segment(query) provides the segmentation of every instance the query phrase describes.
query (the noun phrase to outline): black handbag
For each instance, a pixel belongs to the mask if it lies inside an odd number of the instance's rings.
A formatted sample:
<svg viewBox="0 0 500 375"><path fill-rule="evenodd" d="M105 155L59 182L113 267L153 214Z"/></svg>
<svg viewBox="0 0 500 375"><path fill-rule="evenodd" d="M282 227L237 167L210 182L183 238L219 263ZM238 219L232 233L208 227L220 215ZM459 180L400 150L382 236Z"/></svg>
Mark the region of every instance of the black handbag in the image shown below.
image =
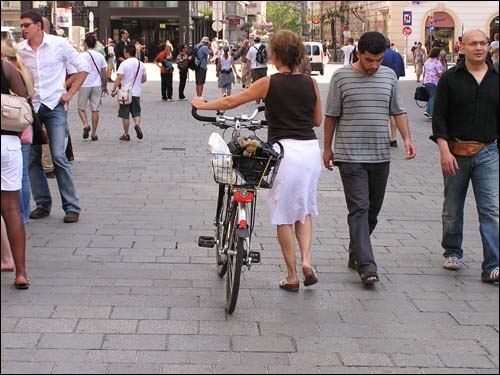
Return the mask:
<svg viewBox="0 0 500 375"><path fill-rule="evenodd" d="M425 86L422 85L415 88L414 98L417 103L418 107L423 107L418 104L418 101L427 102L429 101L429 95L425 87Z"/></svg>

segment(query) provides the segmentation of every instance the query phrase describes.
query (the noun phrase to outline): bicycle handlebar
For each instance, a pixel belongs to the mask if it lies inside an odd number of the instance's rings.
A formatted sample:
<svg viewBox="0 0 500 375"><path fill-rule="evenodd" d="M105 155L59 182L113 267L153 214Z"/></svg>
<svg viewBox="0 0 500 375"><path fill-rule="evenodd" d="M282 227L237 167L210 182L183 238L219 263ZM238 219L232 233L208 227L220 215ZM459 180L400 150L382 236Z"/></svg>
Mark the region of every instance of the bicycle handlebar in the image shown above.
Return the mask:
<svg viewBox="0 0 500 375"><path fill-rule="evenodd" d="M258 113L265 110L265 106L260 106L249 116L245 115L237 116L227 116L221 113L222 112L217 112L217 117L202 116L198 114L198 109L192 106L192 115L195 119L199 121L212 123L212 124L222 128L226 128L233 127L232 124L228 124L225 122L234 122L239 121L241 126L244 128L247 128L251 130L256 130L264 126L267 126L267 120L254 120Z"/></svg>

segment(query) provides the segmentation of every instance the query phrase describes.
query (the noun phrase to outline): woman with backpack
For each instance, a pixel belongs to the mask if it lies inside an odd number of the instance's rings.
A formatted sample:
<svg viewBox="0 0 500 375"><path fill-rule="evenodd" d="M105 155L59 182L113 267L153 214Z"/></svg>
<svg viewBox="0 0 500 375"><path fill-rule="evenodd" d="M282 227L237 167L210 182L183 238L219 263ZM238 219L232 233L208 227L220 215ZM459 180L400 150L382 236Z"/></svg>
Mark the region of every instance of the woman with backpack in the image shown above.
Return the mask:
<svg viewBox="0 0 500 375"><path fill-rule="evenodd" d="M230 96L232 88L232 84L235 83L235 78L234 74L239 78L235 66L233 57L229 53L229 46L225 45L223 48L223 53L219 56L216 69L217 73L218 81L218 87L221 91L223 97Z"/></svg>
<svg viewBox="0 0 500 375"><path fill-rule="evenodd" d="M170 46L167 44L163 45L163 49L153 61L160 67L161 71L161 93L163 101L173 101L172 97L173 91L173 71L174 69L172 63L173 58Z"/></svg>

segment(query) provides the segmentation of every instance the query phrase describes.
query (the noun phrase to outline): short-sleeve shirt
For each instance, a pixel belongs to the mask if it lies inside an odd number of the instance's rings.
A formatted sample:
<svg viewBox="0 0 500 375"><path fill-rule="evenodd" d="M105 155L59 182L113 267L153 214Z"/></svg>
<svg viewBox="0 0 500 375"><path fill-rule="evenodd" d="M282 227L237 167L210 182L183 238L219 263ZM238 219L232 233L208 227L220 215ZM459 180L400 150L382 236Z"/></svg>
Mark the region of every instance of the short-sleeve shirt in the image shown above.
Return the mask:
<svg viewBox="0 0 500 375"><path fill-rule="evenodd" d="M261 45L261 43L257 43L250 47L247 53L246 57L250 62L251 60L251 69L254 69L267 68L267 64L257 62L257 53Z"/></svg>
<svg viewBox="0 0 500 375"><path fill-rule="evenodd" d="M101 69L107 69L107 63L103 55L93 50L89 50L81 53L81 57L86 61L89 67L90 71L86 79L81 87L97 87L102 85L101 74ZM90 54L92 54L94 61L92 61ZM97 70L96 65L99 69L99 71Z"/></svg>
<svg viewBox="0 0 500 375"><path fill-rule="evenodd" d="M441 62L436 58L428 58L424 65L424 70L425 74L424 79L424 84L431 83L437 85L440 77L445 71L445 69Z"/></svg>
<svg viewBox="0 0 500 375"><path fill-rule="evenodd" d="M360 72L350 65L337 70L332 77L327 99L325 115L337 118L336 124L334 150L334 162L361 163L381 163L390 161L389 134L388 125L389 115L400 115L406 113L399 92L399 85L394 71L387 67L381 66L376 73L370 76Z"/></svg>
<svg viewBox="0 0 500 375"><path fill-rule="evenodd" d="M204 69L206 70L207 69L208 61L208 57L211 53L211 50L206 45L202 44L198 44L197 56L200 61L200 63L199 67Z"/></svg>
<svg viewBox="0 0 500 375"><path fill-rule="evenodd" d="M344 66L350 65L352 62L352 54L355 47L353 46L355 45L347 45L341 48L344 53Z"/></svg>
<svg viewBox="0 0 500 375"><path fill-rule="evenodd" d="M122 62L119 68L117 73L123 75L121 83L121 88L124 89L131 88L132 84L134 84L131 90L132 96L141 97L141 86L142 76L146 74L146 70L144 64L134 57L130 57ZM138 64L140 65L139 70L137 76L134 83L134 79L136 75Z"/></svg>

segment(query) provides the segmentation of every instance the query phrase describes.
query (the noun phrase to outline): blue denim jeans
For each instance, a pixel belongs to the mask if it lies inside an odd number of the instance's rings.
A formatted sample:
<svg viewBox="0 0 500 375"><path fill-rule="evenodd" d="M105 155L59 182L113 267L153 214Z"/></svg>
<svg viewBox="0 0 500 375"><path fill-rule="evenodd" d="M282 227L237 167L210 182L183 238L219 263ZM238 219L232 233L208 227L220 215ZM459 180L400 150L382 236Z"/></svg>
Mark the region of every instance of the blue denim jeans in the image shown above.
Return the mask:
<svg viewBox="0 0 500 375"><path fill-rule="evenodd" d="M20 206L22 218L24 223L27 223L29 221L30 209L30 204L31 192L30 181L28 171L29 158L30 154L31 144L22 144L21 147L23 162L22 186L20 193Z"/></svg>
<svg viewBox="0 0 500 375"><path fill-rule="evenodd" d="M462 243L463 239L463 223L464 205L470 180L472 182L479 218L481 239L482 238L484 260L482 264L482 276L488 275L494 268L499 267L499 159L498 148L496 144L491 144L472 157L456 157L459 167L455 176L444 175L444 201L442 218L443 226L442 246L445 250L443 256L448 257L453 256L461 259L463 255Z"/></svg>
<svg viewBox="0 0 500 375"><path fill-rule="evenodd" d="M432 117L434 105L435 98L435 94L437 89L437 85L431 83L427 83L424 85L429 96L429 99L426 108L426 112Z"/></svg>
<svg viewBox="0 0 500 375"><path fill-rule="evenodd" d="M60 104L52 110L42 104L38 112L40 121L44 123L46 128L54 166L54 171L57 181L62 203L62 207L65 212L80 212L79 200L77 196L71 168L65 153L66 123L66 112ZM29 170L29 174L33 196L37 206L50 211L52 206L52 200L46 176L41 165L41 145L32 145L30 155Z"/></svg>

